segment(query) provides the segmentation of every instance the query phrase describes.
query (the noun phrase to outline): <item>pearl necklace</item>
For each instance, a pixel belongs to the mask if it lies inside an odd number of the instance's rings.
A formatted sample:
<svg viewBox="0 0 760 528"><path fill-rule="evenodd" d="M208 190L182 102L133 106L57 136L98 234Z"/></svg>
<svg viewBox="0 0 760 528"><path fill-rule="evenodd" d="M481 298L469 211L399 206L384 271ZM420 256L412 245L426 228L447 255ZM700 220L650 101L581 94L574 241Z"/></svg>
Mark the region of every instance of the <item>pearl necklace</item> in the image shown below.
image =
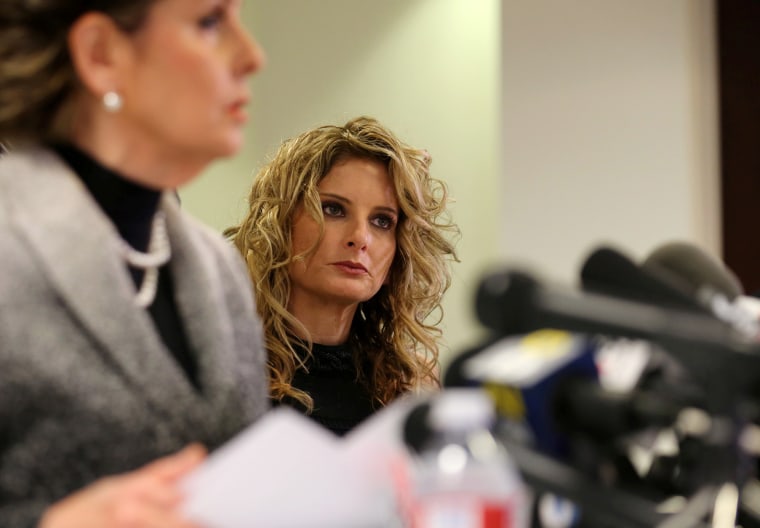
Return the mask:
<svg viewBox="0 0 760 528"><path fill-rule="evenodd" d="M154 216L152 224L148 252L137 251L120 238L121 251L124 258L131 267L144 270L142 281L134 299L135 304L139 307L146 308L153 302L157 291L159 268L168 262L171 256L171 251L164 213L159 210Z"/></svg>

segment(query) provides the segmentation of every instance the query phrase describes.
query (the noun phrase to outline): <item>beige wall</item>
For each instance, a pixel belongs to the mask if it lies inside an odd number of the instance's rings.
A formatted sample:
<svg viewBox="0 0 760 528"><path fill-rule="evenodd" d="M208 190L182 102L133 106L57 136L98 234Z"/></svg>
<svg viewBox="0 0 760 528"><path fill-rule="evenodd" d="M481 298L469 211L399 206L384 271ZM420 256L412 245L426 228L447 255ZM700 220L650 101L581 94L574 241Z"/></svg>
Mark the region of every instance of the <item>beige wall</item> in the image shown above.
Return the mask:
<svg viewBox="0 0 760 528"><path fill-rule="evenodd" d="M501 203L501 243L505 255L524 259L550 278L576 283L579 269L588 253L600 244L613 244L641 259L656 247L673 239L690 240L719 255L720 237L716 116L716 91L712 2L708 0L585 0L579 2L505 0L503 16L503 103Z"/></svg>
<svg viewBox="0 0 760 528"><path fill-rule="evenodd" d="M269 54L269 65L252 83L255 100L244 153L218 165L182 193L183 206L219 230L240 218L251 176L281 140L316 125L342 122L358 114L375 115L405 140L432 152L434 174L448 183L456 202L451 209L464 234L459 246L463 262L455 267L455 282L446 299L445 334L453 354L483 336L473 316L473 293L483 269L500 262L526 262L547 278L575 282L580 262L595 244L609 240L640 257L668 238L688 238L716 252L719 246L711 13L709 0L584 0L580 3L549 0L249 0L244 4L247 23Z"/></svg>

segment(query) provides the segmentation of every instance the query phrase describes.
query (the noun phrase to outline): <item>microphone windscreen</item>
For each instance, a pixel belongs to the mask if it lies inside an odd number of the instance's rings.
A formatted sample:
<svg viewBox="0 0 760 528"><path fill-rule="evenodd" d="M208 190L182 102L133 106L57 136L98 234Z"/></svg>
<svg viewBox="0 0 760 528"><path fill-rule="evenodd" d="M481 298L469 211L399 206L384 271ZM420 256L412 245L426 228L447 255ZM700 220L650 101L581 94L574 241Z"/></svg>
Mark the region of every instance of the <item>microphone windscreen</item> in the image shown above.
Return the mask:
<svg viewBox="0 0 760 528"><path fill-rule="evenodd" d="M687 285L655 270L645 270L626 255L610 247L602 246L593 251L585 261L580 274L583 290L632 300L690 310L705 313L709 312L692 294Z"/></svg>
<svg viewBox="0 0 760 528"><path fill-rule="evenodd" d="M428 423L428 419L431 406L430 402L424 402L412 407L402 425L402 437L405 445L414 453L421 453L429 439L431 434L431 429Z"/></svg>
<svg viewBox="0 0 760 528"><path fill-rule="evenodd" d="M689 285L692 291L696 293L701 289L708 287L722 294L731 301L744 293L741 283L737 277L722 261L698 247L689 243L676 241L665 244L653 251L641 264L644 269L677 277Z"/></svg>
<svg viewBox="0 0 760 528"><path fill-rule="evenodd" d="M476 315L481 324L500 335L519 333L529 330L535 330L529 324L532 308L535 304L535 296L540 286L536 280L529 274L523 271L507 269L498 269L485 274L478 286L475 297L475 307Z"/></svg>

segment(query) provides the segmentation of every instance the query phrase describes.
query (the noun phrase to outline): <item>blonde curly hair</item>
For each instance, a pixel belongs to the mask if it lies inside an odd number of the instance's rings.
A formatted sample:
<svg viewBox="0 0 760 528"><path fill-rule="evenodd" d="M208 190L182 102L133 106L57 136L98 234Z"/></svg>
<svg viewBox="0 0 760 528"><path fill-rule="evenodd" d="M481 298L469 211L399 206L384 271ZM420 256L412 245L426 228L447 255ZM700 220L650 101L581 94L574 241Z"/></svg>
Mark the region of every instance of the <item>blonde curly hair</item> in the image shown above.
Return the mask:
<svg viewBox="0 0 760 528"><path fill-rule="evenodd" d="M359 306L353 320L349 340L356 352L354 359L358 380L366 386L376 404L384 405L400 395L428 383L439 385L437 370L441 332L438 326L443 315L441 300L451 281L449 261L458 261L453 243L460 230L449 220L447 186L429 175L430 156L427 151L409 147L372 117L358 117L341 126L323 126L304 133L283 143L271 161L261 169L254 180L249 197L249 209L241 225L228 228L225 232L244 257L253 283L258 310L265 330L271 398L278 401L289 396L311 409L314 404L309 396L291 385L295 371L306 360L295 351L303 348L310 352L311 342L297 337L309 333L287 309L291 286L288 270L290 263L314 253L322 237L304 254L292 254L291 234L294 216L300 204L316 220L324 234L324 221L318 185L336 163L349 159L379 160L387 169L401 210L396 234L397 248L387 282L374 297Z"/></svg>

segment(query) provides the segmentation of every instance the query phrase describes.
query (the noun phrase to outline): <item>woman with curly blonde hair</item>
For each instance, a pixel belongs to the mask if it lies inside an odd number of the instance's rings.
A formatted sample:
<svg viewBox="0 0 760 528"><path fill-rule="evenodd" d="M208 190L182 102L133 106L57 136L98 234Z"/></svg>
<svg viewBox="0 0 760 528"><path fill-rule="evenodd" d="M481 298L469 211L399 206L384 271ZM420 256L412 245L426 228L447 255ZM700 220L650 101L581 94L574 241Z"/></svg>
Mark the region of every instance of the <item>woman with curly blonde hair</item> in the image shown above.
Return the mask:
<svg viewBox="0 0 760 528"><path fill-rule="evenodd" d="M292 405L340 435L345 433L373 412L404 393L439 384L437 369L440 341L441 299L450 284L449 262L457 259L452 237L459 229L448 220L446 184L429 175L430 157L426 151L409 147L372 117L358 117L341 126L321 126L283 143L274 157L256 176L249 197L249 210L241 224L225 231L246 260L264 327L269 359L270 395L273 403Z"/></svg>

